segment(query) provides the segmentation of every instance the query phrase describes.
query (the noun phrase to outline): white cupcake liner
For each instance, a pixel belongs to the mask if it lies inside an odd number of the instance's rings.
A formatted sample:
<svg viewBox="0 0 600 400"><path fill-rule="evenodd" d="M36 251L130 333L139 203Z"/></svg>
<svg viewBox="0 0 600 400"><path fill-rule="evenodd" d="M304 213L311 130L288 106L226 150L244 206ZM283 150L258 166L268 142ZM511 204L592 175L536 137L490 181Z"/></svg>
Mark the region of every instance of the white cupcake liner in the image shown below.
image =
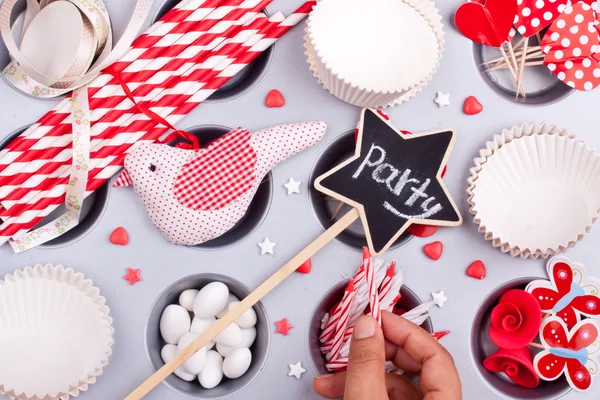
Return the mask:
<svg viewBox="0 0 600 400"><path fill-rule="evenodd" d="M588 232L600 213L600 156L564 129L545 123L535 123L515 126L494 137L479 153L471 170L468 189L470 210L479 229L492 244L503 252L524 258L546 258L572 247Z"/></svg>
<svg viewBox="0 0 600 400"><path fill-rule="evenodd" d="M440 14L432 0L401 0L420 14L427 22L433 31L437 41L437 47L436 62L430 71L425 71L421 79L399 90L377 90L364 87L357 83L347 80L331 68L315 48L315 39L311 29L311 17L308 18L305 39L306 56L311 70L320 83L332 94L345 102L362 107L384 107L393 106L407 101L421 91L432 78L439 65L444 47L444 32Z"/></svg>
<svg viewBox="0 0 600 400"><path fill-rule="evenodd" d="M48 264L24 268L6 276L0 284L0 347L4 361L0 360L0 393L12 399L25 400L66 400L88 389L102 373L112 352L113 336L112 319L98 288L94 287L91 280L85 279L83 275L72 270Z"/></svg>

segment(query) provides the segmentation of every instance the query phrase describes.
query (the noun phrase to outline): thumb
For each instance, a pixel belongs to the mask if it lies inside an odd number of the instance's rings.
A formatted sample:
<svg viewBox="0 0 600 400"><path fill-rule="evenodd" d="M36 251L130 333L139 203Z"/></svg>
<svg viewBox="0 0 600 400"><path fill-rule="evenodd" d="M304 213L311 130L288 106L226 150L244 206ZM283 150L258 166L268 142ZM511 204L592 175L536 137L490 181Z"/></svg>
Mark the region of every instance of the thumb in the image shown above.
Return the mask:
<svg viewBox="0 0 600 400"><path fill-rule="evenodd" d="M346 382L344 400L388 400L385 379L385 350L384 339L382 331L376 320L370 316L361 316L357 321L354 330L350 348Z"/></svg>

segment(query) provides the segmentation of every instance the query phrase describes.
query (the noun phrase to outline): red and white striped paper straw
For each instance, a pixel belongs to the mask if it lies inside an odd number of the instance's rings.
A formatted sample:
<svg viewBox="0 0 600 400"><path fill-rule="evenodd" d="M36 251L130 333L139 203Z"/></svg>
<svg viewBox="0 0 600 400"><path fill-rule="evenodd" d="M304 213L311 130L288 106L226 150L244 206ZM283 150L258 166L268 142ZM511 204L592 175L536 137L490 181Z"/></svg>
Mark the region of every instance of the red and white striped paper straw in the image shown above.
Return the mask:
<svg viewBox="0 0 600 400"><path fill-rule="evenodd" d="M243 61L234 63L219 73L221 86L228 79L250 62L308 14L314 5L316 1L309 1L278 25L277 34L262 38L254 45L244 53ZM22 218L5 222L0 228L0 244L5 242L9 237L22 235L37 224L60 204L64 201L64 187L62 193L52 197L44 197L34 205L32 212ZM90 178L96 178L88 184L87 196L118 171L122 165L125 153L132 144L119 146L120 154L110 157L107 162L91 171ZM150 142L155 140L165 132L167 128L162 128L157 132L153 131L140 138L140 142ZM178 114L168 122L177 123L184 115ZM211 92L203 95L207 97L216 91L215 85L211 85ZM190 103L190 97L186 103L196 106L203 100L195 99L197 103ZM56 185L65 185L64 180ZM61 192L60 188L56 191Z"/></svg>

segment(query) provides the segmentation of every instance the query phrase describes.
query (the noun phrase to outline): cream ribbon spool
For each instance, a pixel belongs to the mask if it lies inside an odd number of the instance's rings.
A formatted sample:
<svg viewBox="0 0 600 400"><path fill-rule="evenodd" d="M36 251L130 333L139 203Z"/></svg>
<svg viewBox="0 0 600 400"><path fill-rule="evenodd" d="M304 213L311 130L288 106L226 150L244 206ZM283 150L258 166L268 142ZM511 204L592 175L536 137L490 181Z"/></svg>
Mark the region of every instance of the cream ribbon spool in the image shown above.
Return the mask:
<svg viewBox="0 0 600 400"><path fill-rule="evenodd" d="M82 86L97 77L101 70L120 59L128 49L144 22L152 5L152 0L136 0L135 7L131 18L121 38L113 48L113 38L109 14L102 0L26 0L27 6L25 13L22 32L22 48L29 54L24 54L14 40L10 20L15 6L20 0L4 0L0 8L0 32L13 61L2 71L7 80L18 89L33 96L47 98L59 96ZM60 26L61 21L56 19L74 6L78 10L82 26L79 45L68 66L63 76L50 76L46 71L40 71L40 65L54 66L52 60L44 60L33 54L34 41L44 34L39 29ZM73 23L74 19L62 16ZM74 38L65 38L64 41L70 41ZM78 27L71 27L75 33ZM64 60L55 61L59 64ZM95 63L90 64L95 57Z"/></svg>
<svg viewBox="0 0 600 400"><path fill-rule="evenodd" d="M10 243L16 253L21 252L55 239L78 225L88 180L90 136L90 123L87 84L99 75L102 69L112 64L126 53L146 18L152 5L152 0L136 0L134 11L122 37L114 47L110 19L106 8L102 0L28 0L21 33L23 53L14 41L10 20L15 6L19 0L5 0L0 7L0 32L13 61L2 71L8 81L19 90L37 97L51 98L73 91L71 102L73 149L71 174L66 192L66 213L42 227L12 239ZM36 39L43 41L44 29L51 29L53 23L58 31L73 32L75 37L64 40L72 40L68 49L59 54L53 54L52 49L41 49L47 53L40 56L36 53ZM58 18L70 19L73 26L66 27L56 26L59 22L52 20ZM54 62L43 57L56 56L60 62ZM82 20L77 21L77 13ZM57 32L49 32L49 37Z"/></svg>

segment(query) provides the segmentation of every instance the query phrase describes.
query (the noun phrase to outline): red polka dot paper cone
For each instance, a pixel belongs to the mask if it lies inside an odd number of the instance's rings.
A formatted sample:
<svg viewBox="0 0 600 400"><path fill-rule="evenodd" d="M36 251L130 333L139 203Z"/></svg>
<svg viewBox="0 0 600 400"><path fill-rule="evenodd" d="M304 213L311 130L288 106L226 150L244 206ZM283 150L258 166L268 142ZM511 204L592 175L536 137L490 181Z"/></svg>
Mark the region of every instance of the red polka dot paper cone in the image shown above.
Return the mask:
<svg viewBox="0 0 600 400"><path fill-rule="evenodd" d="M589 230L598 217L600 209L600 158L594 151L565 130L552 125L535 123L518 126L505 130L490 141L474 161L475 165L471 170L468 192L471 212L479 229L494 246L514 256L538 258L554 255L575 245Z"/></svg>
<svg viewBox="0 0 600 400"><path fill-rule="evenodd" d="M367 2L360 0L320 0L308 17L305 40L307 59L311 69L322 85L334 95L345 102L362 107L383 107L404 102L421 90L431 78L439 64L443 47L443 26L439 12L431 0L372 0Z"/></svg>

